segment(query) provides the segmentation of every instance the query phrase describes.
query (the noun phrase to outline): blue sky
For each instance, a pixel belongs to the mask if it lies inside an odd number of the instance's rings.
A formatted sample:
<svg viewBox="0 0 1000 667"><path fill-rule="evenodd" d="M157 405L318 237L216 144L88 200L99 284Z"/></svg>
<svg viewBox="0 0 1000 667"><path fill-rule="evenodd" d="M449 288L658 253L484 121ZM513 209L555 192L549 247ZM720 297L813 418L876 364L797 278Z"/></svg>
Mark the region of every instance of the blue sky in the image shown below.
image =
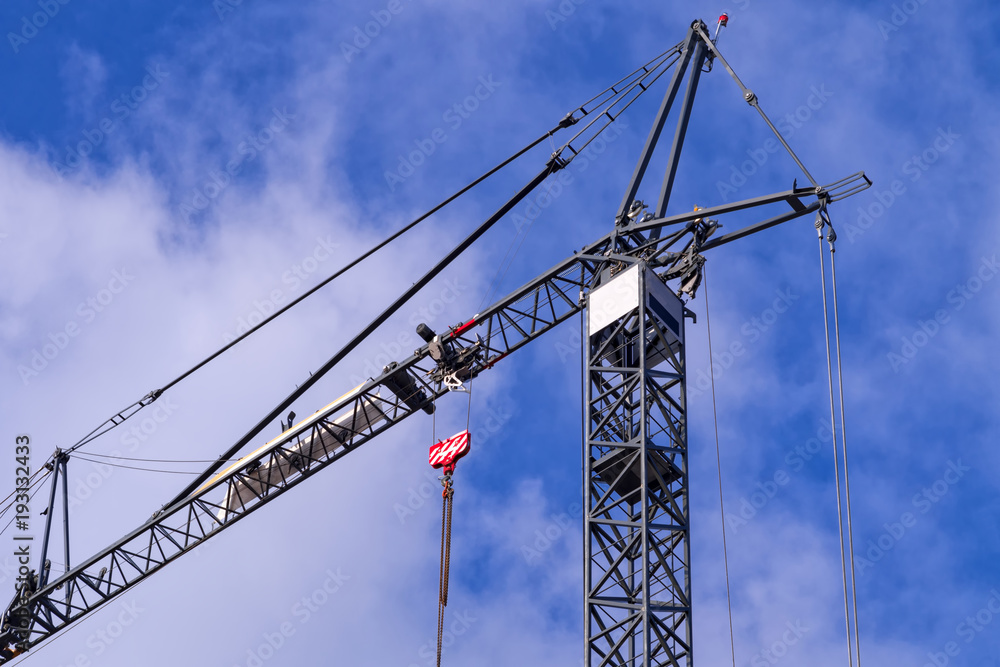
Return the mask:
<svg viewBox="0 0 1000 667"><path fill-rule="evenodd" d="M292 297L549 128L578 104L683 38L691 21L731 14L719 47L822 184L864 169L876 185L830 209L838 234L838 270L862 645L866 662L920 667L952 649L949 665L1000 666L999 597L998 370L994 342L1000 334L1000 234L997 230L999 11L987 1L829 2L807 8L787 0L668 3L525 0L494 6L449 1L101 3L11 0L0 11L0 285L1 474L13 487L15 435L31 434L35 464L221 345L248 318ZM424 665L435 628L439 508L428 488L430 421L414 418L219 536L25 659L28 665L294 665L336 660L347 664ZM829 418L819 268L812 221L801 220L708 253L725 498L732 518L777 476L788 481L728 532L737 663L841 665L846 661L832 452L811 442ZM452 665L578 664L581 657L580 394L578 326L569 322L475 381L472 453L458 469L452 599ZM139 435L112 433L91 451L151 458L202 459L217 455L541 167L552 148L542 145L498 177L174 390ZM510 290L608 231L663 90L662 83L627 113L613 140L544 208L521 206L295 406L306 415L415 346L414 321L445 327L479 312L506 252L534 221L499 290ZM773 153L744 179L737 173L770 136L723 69L703 76L671 211L785 190L799 174L786 157ZM710 394L690 395L696 649L701 665L730 662ZM93 553L140 524L181 487L182 477L103 468L75 460L70 468L74 559ZM706 372L708 355L702 292L688 331L691 373ZM438 431L465 423L465 396L441 402ZM36 373L25 373L37 351L63 341ZM399 164L430 139L435 150L417 166ZM790 623L806 630L798 641L773 653ZM14 594L9 567L0 556L0 587ZM746 352L727 360L722 352L739 341ZM777 318L768 312L779 298L789 307Z"/></svg>

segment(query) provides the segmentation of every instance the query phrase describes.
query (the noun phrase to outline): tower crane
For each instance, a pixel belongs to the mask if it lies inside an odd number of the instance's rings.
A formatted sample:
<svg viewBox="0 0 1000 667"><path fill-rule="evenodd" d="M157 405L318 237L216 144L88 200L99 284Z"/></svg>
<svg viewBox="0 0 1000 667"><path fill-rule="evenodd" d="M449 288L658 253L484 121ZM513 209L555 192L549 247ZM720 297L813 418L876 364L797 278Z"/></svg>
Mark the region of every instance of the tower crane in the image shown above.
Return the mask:
<svg viewBox="0 0 1000 667"><path fill-rule="evenodd" d="M609 217L612 230L465 321L435 332L423 324L417 329L426 344L305 419L231 463L231 459L302 392L290 397L194 482L139 527L70 568L56 577L44 559L21 581L0 626L0 665L60 632L214 536L418 412L432 413L437 399L488 370L555 327L584 311L584 468L585 632L587 665L693 665L686 352L685 321L694 317L684 304L696 296L708 251L783 223L815 214L818 230L829 224L826 207L871 186L863 171L824 186L816 182L716 47L722 16L713 38L706 23L695 20L682 41L559 121L558 131L586 121L584 127L550 157L544 169L397 303L403 302L550 175L564 168L661 76L674 67L669 84L618 210ZM720 62L810 182L808 186L680 214L666 215L700 77ZM676 106L676 127L657 201L649 207L637 197L662 131ZM59 474L64 480L71 450L57 451L51 463L54 474L45 541L49 536ZM758 222L722 234L719 220L739 211L761 211ZM157 390L105 423L109 429L160 397ZM362 339L387 318L380 318L358 336Z"/></svg>

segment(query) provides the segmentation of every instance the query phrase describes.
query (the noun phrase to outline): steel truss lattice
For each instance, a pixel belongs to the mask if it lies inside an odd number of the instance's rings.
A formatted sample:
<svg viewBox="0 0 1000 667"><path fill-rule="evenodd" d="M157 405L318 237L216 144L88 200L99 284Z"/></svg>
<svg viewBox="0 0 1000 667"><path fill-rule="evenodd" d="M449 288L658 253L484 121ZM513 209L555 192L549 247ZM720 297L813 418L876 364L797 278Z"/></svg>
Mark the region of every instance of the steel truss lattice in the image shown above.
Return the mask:
<svg viewBox="0 0 1000 667"><path fill-rule="evenodd" d="M585 500L585 573L587 666L691 665L690 521L683 337L683 306L644 262L638 262L589 296L586 355ZM618 302L631 299L627 310L607 324L598 317L596 299L602 290L620 292ZM678 317L663 312L665 300Z"/></svg>

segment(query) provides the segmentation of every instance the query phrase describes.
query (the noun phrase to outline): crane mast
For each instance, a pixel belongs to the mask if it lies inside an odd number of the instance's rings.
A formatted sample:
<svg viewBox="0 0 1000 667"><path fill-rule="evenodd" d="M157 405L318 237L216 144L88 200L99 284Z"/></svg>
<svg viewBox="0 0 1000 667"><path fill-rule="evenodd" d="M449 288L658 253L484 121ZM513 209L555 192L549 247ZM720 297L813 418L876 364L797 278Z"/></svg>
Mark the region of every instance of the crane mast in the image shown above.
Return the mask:
<svg viewBox="0 0 1000 667"><path fill-rule="evenodd" d="M584 421L585 665L692 665L690 545L684 321L691 315L681 297L694 298L700 281L705 251L811 213L821 214L827 205L866 189L872 182L861 172L825 186L814 185L671 216L666 212L701 72L718 59L746 91L719 53L704 23L696 20L679 46L675 71L610 232L465 321L438 332L417 327L426 344L283 433L164 508L138 528L51 581L42 563L36 585L22 585L5 613L0 631L0 664L42 642L118 596L173 561L418 411L433 412L435 400L586 309ZM687 80L660 194L652 212L636 196L686 74ZM718 217L741 211L779 206L780 210L748 226L720 236Z"/></svg>

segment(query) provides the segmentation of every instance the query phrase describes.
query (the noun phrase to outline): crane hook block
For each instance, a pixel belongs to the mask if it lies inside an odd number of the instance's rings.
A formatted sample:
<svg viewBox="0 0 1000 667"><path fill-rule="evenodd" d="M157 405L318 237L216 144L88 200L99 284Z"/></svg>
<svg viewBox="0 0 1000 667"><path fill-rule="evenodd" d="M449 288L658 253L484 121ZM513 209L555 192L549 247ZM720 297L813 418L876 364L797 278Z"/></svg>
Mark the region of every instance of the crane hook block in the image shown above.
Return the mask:
<svg viewBox="0 0 1000 667"><path fill-rule="evenodd" d="M432 446L429 451L429 464L436 469L443 468L444 474L449 475L453 473L458 460L468 454L471 448L471 436L469 430L465 430Z"/></svg>

